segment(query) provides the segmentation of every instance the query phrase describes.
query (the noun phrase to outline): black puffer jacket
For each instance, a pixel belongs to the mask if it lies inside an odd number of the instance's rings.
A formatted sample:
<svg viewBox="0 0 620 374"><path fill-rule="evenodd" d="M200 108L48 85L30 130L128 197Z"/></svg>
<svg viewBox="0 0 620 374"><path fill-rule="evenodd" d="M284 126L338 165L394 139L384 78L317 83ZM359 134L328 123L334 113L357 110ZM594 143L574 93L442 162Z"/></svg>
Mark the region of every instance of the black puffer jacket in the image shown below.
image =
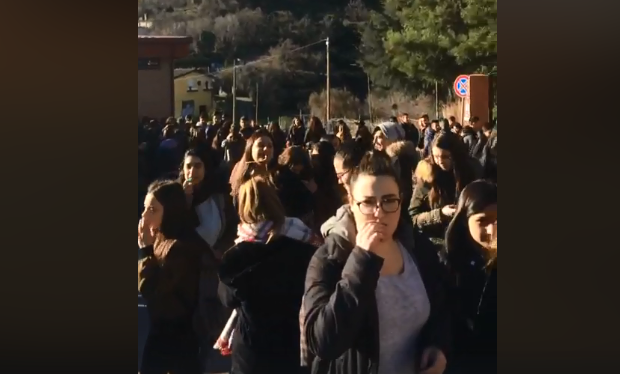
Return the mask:
<svg viewBox="0 0 620 374"><path fill-rule="evenodd" d="M238 311L239 316L233 339L232 374L298 374L304 371L300 364L300 333L298 319L304 288L305 272L316 248L310 245L285 237L279 237L268 244L252 243L242 243L231 249L224 256L219 272L220 280L219 295L223 304Z"/></svg>
<svg viewBox="0 0 620 374"><path fill-rule="evenodd" d="M384 261L377 256L358 248L354 248L349 239L336 233L343 230L333 230L326 240L326 244L317 251L308 270L302 316L304 321L303 342L305 346L304 359L312 367L312 374L377 374L379 366L380 345L379 334L379 317L375 293ZM432 315L422 333L419 345L421 350L431 347L436 347L449 354L450 329L449 312L446 304L443 274L439 258L430 243L412 230L411 221L403 217L399 231L399 240L410 252L420 270L431 303ZM411 352L418 356L422 352Z"/></svg>

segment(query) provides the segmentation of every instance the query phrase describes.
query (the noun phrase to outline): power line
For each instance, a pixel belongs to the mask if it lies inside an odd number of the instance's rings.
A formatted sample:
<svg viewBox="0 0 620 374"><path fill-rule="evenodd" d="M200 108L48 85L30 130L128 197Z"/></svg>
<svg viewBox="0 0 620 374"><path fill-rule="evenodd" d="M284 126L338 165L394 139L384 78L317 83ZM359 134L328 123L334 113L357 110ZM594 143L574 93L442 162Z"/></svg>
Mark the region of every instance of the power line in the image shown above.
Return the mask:
<svg viewBox="0 0 620 374"><path fill-rule="evenodd" d="M211 74L220 74L242 68L250 66L275 59L281 57L281 55L272 56L263 58L243 64L244 65L237 65L236 67L223 69L217 72ZM322 43L327 42L328 39L324 39L292 50L286 53L294 53L314 46Z"/></svg>

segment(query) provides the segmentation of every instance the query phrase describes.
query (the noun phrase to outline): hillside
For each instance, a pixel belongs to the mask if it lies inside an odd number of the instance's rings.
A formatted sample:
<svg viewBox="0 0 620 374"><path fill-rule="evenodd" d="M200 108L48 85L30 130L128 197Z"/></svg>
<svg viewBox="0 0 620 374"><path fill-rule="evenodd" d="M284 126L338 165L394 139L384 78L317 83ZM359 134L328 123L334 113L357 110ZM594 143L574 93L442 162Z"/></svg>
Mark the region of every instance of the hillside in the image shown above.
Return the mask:
<svg viewBox="0 0 620 374"><path fill-rule="evenodd" d="M138 2L138 18L146 15L152 23L152 32L165 35L186 35L194 37L196 53L192 58L179 62L180 67L199 66L214 69L231 68L236 58L244 68L239 70L239 88L252 94L258 84L265 111L276 114L288 114L308 109L310 95L325 89L326 51L324 40L329 37L331 42L332 87L345 89L362 104L368 95L369 77L377 97L400 92L401 96L413 98L435 92L435 80L439 83L441 100L450 101L450 85L458 74L493 71L497 64L497 0L276 0L143 0ZM224 81L230 81L230 69L221 72Z"/></svg>

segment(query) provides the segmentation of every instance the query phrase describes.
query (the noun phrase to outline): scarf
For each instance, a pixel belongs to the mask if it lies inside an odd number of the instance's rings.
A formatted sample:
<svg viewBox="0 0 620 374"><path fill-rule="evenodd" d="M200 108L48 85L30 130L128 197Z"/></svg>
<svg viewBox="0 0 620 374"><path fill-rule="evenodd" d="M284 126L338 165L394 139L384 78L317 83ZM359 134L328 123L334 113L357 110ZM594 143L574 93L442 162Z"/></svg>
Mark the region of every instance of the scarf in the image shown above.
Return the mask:
<svg viewBox="0 0 620 374"><path fill-rule="evenodd" d="M300 220L296 218L286 218L285 222L276 235L284 236L297 241L312 245L318 248L323 244L322 239L318 236L305 224ZM262 243L267 244L271 237L271 231L273 227L273 222L264 222L256 224L249 224L241 223L238 227L238 237L234 244L239 244L245 242Z"/></svg>
<svg viewBox="0 0 620 374"><path fill-rule="evenodd" d="M312 245L318 248L323 244L321 237L314 234L310 228L305 225L302 221L296 218L286 218L284 224L277 234L301 242ZM238 237L235 243L239 244L244 242L259 243L267 244L271 237L272 222L265 222L257 224L245 224L243 223L238 226ZM232 338L234 334L234 327L237 321L238 315L236 311L234 311L214 347L215 350L219 350L223 356L229 356L232 352Z"/></svg>

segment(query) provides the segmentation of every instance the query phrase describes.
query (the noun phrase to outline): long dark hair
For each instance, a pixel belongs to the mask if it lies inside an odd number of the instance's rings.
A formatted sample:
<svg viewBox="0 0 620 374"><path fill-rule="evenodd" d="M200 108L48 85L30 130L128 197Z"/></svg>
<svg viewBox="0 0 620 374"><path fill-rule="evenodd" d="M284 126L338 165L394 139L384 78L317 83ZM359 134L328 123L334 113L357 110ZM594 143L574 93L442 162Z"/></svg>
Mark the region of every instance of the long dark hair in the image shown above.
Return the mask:
<svg viewBox="0 0 620 374"><path fill-rule="evenodd" d="M312 134L315 137L319 138L319 139L325 135L326 135L326 131L322 123L319 118L313 116L310 120L308 128L308 134Z"/></svg>
<svg viewBox="0 0 620 374"><path fill-rule="evenodd" d="M472 251L481 251L485 254L489 267L497 262L497 250L482 250L471 236L469 228L469 220L472 216L482 213L487 208L498 203L498 189L496 184L486 180L480 180L470 184L464 190L459 200L457 211L447 230L446 235L445 260L451 265L459 267L462 265L463 261L467 261Z"/></svg>
<svg viewBox="0 0 620 374"><path fill-rule="evenodd" d="M337 178L333 161L336 155L336 151L332 143L325 141L321 141L315 145L314 148L318 154L317 156L312 158L313 167L317 172L317 179L320 178L325 181L329 181L329 183L337 184Z"/></svg>
<svg viewBox="0 0 620 374"><path fill-rule="evenodd" d="M343 165L345 169L353 171L355 169L359 166L367 151L364 146L363 139L356 139L343 142L340 147L336 153L336 157L340 158L343 162Z"/></svg>
<svg viewBox="0 0 620 374"><path fill-rule="evenodd" d="M263 129L259 129L247 140L244 153L240 161L235 166L232 171L230 179L231 190L231 194L234 198L238 195L241 185L245 183L256 167L257 163L253 160L252 151L255 142L263 138L267 138L270 139L273 145L273 138L269 132ZM274 150L274 158L275 156L275 148ZM273 166L273 164L268 166Z"/></svg>
<svg viewBox="0 0 620 374"><path fill-rule="evenodd" d="M475 174L470 160L460 139L455 134L449 133L441 133L433 142L432 149L437 148L450 152L452 157L452 171L456 184L456 196L459 196L466 186L475 180ZM442 186L437 177L443 172L440 167L436 164L434 156L431 150L431 155L427 158L427 162L431 165L430 176L428 182L431 187L429 194L429 202L432 207L439 203L443 194L441 190Z"/></svg>
<svg viewBox="0 0 620 374"><path fill-rule="evenodd" d="M186 236L192 229L190 212L187 205L187 201L182 187L178 182L166 180L167 181L157 181L150 185L148 189L148 194L152 194L157 201L163 206L163 216L162 223L159 230L159 241L177 240Z"/></svg>
<svg viewBox="0 0 620 374"><path fill-rule="evenodd" d="M178 182L182 185L185 183L184 167L185 161L188 157L195 157L201 160L204 165L205 171L205 177L194 193L193 205L199 205L215 194L228 192L228 187L226 179L221 177L218 173L217 157L214 151L209 147L205 145L188 150L185 154L180 169Z"/></svg>

